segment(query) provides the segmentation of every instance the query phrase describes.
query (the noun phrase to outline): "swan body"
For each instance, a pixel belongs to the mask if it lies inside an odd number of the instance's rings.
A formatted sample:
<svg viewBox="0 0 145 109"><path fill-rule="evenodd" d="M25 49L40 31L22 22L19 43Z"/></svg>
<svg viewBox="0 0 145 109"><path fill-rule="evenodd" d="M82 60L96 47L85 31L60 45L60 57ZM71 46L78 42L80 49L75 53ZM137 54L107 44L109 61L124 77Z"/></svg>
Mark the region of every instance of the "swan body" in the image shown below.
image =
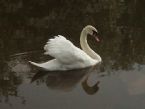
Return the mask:
<svg viewBox="0 0 145 109"><path fill-rule="evenodd" d="M47 62L41 63L37 63L30 61L29 62L33 65L37 67L42 68L49 71L62 71L75 69L79 69L88 67L93 66L101 62L101 57L90 48L87 42L87 38L88 34L90 35L94 35L94 32L97 33L97 30L92 26L88 25L82 30L80 38L80 42L82 49L82 50L74 45L74 44L61 35L56 36L52 39L49 39L45 46L44 45L44 50L47 51L43 54L48 55L49 55L55 58L55 59L50 60Z"/></svg>

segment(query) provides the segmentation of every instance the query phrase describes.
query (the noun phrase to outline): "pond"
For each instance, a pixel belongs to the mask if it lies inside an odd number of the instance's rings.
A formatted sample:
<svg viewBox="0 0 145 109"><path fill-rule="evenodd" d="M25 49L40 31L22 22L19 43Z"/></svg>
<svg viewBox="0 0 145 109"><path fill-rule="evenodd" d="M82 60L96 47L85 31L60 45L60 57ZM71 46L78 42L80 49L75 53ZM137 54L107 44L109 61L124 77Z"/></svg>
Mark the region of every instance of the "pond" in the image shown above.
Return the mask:
<svg viewBox="0 0 145 109"><path fill-rule="evenodd" d="M145 54L145 42L144 44L145 36L145 12L144 1L140 0L141 1L131 0L133 1L121 0L117 1L111 0L92 0L88 1L80 0L77 1L73 0L68 1L66 0L57 2L56 0L45 0L39 1L33 0L25 1L23 0L13 1L14 2L6 1L0 2L2 5L0 13L3 17L0 18L0 69L0 108L3 109L97 109L144 109L145 105ZM88 38L88 42L92 49L98 53L102 58L103 62L100 64L93 67L83 69L66 71L54 71L52 72L39 69L29 63L30 60L39 63L47 61L54 57L44 55L43 47L49 38L53 38L53 36L60 34L64 36L78 47L80 47L79 38L82 28L89 24L94 26L98 29L101 41L98 43L92 38Z"/></svg>

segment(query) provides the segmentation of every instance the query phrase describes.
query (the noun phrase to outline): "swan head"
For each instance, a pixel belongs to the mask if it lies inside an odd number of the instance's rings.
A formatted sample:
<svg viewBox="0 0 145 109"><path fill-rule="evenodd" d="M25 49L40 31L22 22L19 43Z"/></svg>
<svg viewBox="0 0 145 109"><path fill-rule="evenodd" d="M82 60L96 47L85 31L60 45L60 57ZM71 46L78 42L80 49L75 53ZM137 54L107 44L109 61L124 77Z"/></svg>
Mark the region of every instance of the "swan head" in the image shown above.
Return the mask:
<svg viewBox="0 0 145 109"><path fill-rule="evenodd" d="M98 30L94 27L90 25L86 25L88 26L84 27L83 32L84 32L88 35L86 36L92 36L99 42L100 41L98 37Z"/></svg>

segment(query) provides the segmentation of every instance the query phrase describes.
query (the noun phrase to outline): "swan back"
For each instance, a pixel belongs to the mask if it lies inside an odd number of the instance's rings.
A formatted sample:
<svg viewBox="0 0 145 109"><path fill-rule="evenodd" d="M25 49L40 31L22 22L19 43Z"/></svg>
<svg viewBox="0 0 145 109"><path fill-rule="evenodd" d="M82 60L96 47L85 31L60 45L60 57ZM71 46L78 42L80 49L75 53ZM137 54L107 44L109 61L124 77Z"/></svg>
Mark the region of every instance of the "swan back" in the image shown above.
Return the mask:
<svg viewBox="0 0 145 109"><path fill-rule="evenodd" d="M59 63L60 61L60 64L65 65L71 65L75 64L76 67L77 64L81 64L81 66L87 65L87 64L89 65L91 60L92 63L92 60L85 52L73 45L73 43L72 43L64 37L60 35L56 36L54 37L56 38L50 39L49 40L44 47L44 50L47 51L43 54L49 55L55 58L55 60L56 58ZM90 61L85 61L88 60Z"/></svg>
<svg viewBox="0 0 145 109"><path fill-rule="evenodd" d="M49 55L56 58L57 59L62 63L68 64L69 63L73 61L74 60L70 57L74 56L70 54L73 54L73 49L72 51L73 47L73 44L68 40L64 37L60 35L56 36L54 37L56 38L50 39L49 40L44 47L44 50L47 51L43 54L48 55Z"/></svg>

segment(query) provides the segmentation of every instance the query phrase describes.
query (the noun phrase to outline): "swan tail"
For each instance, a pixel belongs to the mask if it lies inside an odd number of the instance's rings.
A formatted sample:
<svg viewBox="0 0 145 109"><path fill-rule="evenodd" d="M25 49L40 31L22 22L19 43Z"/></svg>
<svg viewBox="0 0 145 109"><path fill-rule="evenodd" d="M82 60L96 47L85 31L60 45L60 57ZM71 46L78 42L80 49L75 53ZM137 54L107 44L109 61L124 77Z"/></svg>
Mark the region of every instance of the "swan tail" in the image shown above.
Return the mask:
<svg viewBox="0 0 145 109"><path fill-rule="evenodd" d="M41 67L40 64L30 61L29 62L29 63L35 66L40 67Z"/></svg>
<svg viewBox="0 0 145 109"><path fill-rule="evenodd" d="M52 61L45 62L45 63L36 63L31 61L29 61L30 64L38 68L40 68L49 71L49 70L53 70L53 68L50 68L54 66L51 66L51 63L48 63ZM53 63L52 64L53 64Z"/></svg>

